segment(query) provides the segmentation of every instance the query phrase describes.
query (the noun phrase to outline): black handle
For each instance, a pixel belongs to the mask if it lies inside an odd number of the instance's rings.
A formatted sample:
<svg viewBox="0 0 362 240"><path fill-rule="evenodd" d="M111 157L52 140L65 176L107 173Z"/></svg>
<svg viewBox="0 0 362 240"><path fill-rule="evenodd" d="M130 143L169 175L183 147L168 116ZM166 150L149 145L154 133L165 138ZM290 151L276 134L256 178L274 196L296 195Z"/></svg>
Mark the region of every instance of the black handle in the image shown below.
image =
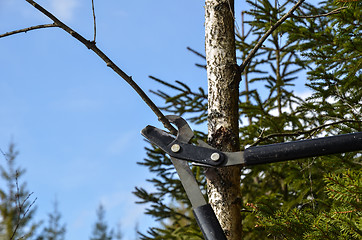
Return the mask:
<svg viewBox="0 0 362 240"><path fill-rule="evenodd" d="M210 204L206 204L195 208L193 210L194 215L199 226L202 231L205 240L227 240L227 239L220 225L212 208Z"/></svg>
<svg viewBox="0 0 362 240"><path fill-rule="evenodd" d="M305 140L282 143L258 146L249 148L244 151L245 166L248 166L276 162L299 159L303 158L327 155L332 154L348 152L362 150L362 132L355 133L347 134L328 137Z"/></svg>

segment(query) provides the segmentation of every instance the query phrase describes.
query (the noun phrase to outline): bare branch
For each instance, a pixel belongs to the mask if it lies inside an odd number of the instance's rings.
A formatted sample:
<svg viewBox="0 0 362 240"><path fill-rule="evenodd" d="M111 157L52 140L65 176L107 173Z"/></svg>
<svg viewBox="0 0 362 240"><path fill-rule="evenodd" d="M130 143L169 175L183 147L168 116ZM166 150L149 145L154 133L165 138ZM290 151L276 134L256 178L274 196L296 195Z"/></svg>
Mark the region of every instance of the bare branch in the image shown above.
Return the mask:
<svg viewBox="0 0 362 240"><path fill-rule="evenodd" d="M0 152L4 157L6 161L10 161L9 160L6 153L4 152L3 151L0 147Z"/></svg>
<svg viewBox="0 0 362 240"><path fill-rule="evenodd" d="M240 66L240 71L242 72L244 71L246 66L248 65L252 58L256 53L257 51L271 34L288 18L292 16L293 12L306 0L299 0L289 11L288 13L287 13L272 26L269 29L260 39L258 42L246 58Z"/></svg>
<svg viewBox="0 0 362 240"><path fill-rule="evenodd" d="M265 140L276 137L295 136L299 136L305 134L310 134L314 132L333 125L337 125L343 123L350 122L348 123L353 123L362 122L362 121L354 120L341 120L336 122L324 124L317 127L313 128L309 130L292 132L276 133L270 134L264 137L262 137L263 131L262 133L258 138L258 140L254 142L251 146L254 146Z"/></svg>
<svg viewBox="0 0 362 240"><path fill-rule="evenodd" d="M38 4L32 0L25 0L35 8L52 20L57 26L61 28L68 33L73 37L82 43L89 49L99 56L106 64L109 67L127 82L137 93L142 99L151 109L157 116L159 121L163 123L163 124L172 134L176 134L177 132L176 130L165 117L160 110L147 95L133 80L131 76L129 76L114 63L110 60L108 56L101 51L96 45L94 41L89 41L61 21L51 13Z"/></svg>
<svg viewBox="0 0 362 240"><path fill-rule="evenodd" d="M207 65L205 64L200 64L196 63L195 66L202 68L207 69Z"/></svg>
<svg viewBox="0 0 362 240"><path fill-rule="evenodd" d="M93 21L94 31L94 35L93 42L96 42L96 20L95 11L94 4L94 0L92 0L92 7Z"/></svg>
<svg viewBox="0 0 362 240"><path fill-rule="evenodd" d="M187 47L187 51L188 50L200 57L204 59L206 59L205 55L201 54L201 53L189 47Z"/></svg>
<svg viewBox="0 0 362 240"><path fill-rule="evenodd" d="M30 210L37 200L37 198L34 199L27 208L28 209L23 209L26 203L30 198L33 194L33 192L27 195L27 196L20 204L20 192L19 185L18 181L19 173L20 172L16 171L16 178L15 176L16 184L16 191L17 191L15 196L16 200L16 205L18 212L17 221L14 229L12 235L9 240L13 240L22 222L26 217ZM20 213L24 212L23 213L23 214Z"/></svg>
<svg viewBox="0 0 362 240"><path fill-rule="evenodd" d="M340 13L341 11L342 10L347 8L349 7L341 7L339 8L334 10L330 12L323 14L316 15L304 16L299 16L292 14L291 17L296 18L316 18L323 17L331 15Z"/></svg>
<svg viewBox="0 0 362 240"><path fill-rule="evenodd" d="M187 50L191 51L191 52L200 57L204 59L205 60L206 60L206 56L195 50L189 47L187 47ZM196 63L195 65L198 67L206 69L206 65L204 64L200 64Z"/></svg>
<svg viewBox="0 0 362 240"><path fill-rule="evenodd" d="M30 27L9 32L0 35L0 38L6 37L12 35L14 35L20 33L25 33L32 30L40 29L45 28L57 27L59 26L55 23L51 23L53 24L44 24Z"/></svg>

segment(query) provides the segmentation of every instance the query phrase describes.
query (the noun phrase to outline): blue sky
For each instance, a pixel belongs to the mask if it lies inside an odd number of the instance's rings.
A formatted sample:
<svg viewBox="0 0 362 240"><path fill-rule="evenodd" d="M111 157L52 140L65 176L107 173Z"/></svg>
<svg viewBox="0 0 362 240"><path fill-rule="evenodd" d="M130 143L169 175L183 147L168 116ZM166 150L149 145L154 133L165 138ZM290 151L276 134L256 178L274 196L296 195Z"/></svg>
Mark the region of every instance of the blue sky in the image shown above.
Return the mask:
<svg viewBox="0 0 362 240"><path fill-rule="evenodd" d="M108 224L114 227L119 221L126 239L134 239L134 229L137 222L141 231L155 223L143 214L144 206L134 204L136 199L131 192L138 186L153 189L145 180L151 176L145 168L135 164L145 158L144 141L139 131L148 124L162 127L155 116L128 85L114 73L94 54L62 30L53 28L34 31L0 39L0 147L4 152L12 140L20 153L16 163L28 170L22 180L27 182L28 188L37 198L37 219L46 219L55 198L59 201L59 209L67 228L66 238L70 240L89 238L96 217L95 210L101 202L105 207ZM195 62L203 62L200 58L186 50L187 45L202 52L204 48L204 15L203 2L194 0L162 1L96 1L97 33L97 45L146 91L161 87L147 77L153 75L166 80L181 80L193 86L207 85L205 71L194 66ZM44 0L38 2L88 39L93 39L91 0ZM0 33L51 22L24 0L0 0ZM157 104L162 102L156 96L151 96Z"/></svg>
<svg viewBox="0 0 362 240"><path fill-rule="evenodd" d="M28 188L37 198L37 219L46 219L56 196L67 229L66 240L88 239L96 217L95 210L101 202L105 207L108 224L112 227L120 223L126 240L135 238L134 228L137 222L141 231L154 224L153 220L143 214L145 206L135 204L136 199L132 193L135 186L153 189L146 179L151 177L146 168L137 165L145 156L144 141L139 131L149 124L161 127L156 117L136 93L92 52L60 29L53 28L33 31L0 39L0 147L4 152L12 140L20 152L17 163L28 170L23 180L27 182ZM180 80L194 87L206 86L206 72L193 64L202 63L202 59L186 50L186 46L204 52L204 2L192 0L168 1L164 0L116 1L95 1L97 22L97 45L145 90L156 89L162 87L147 77L153 75L167 81ZM90 0L43 0L38 2L87 39L93 39L93 26ZM0 33L51 22L24 0L0 0ZM163 103L155 96L149 95L157 104ZM236 6L236 12L240 13L242 1ZM240 23L238 13L235 20ZM1 165L4 159L0 157Z"/></svg>

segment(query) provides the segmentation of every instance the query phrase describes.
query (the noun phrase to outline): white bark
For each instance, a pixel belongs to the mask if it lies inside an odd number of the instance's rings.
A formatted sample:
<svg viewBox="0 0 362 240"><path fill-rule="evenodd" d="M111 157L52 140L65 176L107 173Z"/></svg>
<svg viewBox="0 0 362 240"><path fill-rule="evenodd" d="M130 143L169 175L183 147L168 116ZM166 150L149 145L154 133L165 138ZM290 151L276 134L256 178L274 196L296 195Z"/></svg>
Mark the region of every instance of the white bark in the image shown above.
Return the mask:
<svg viewBox="0 0 362 240"><path fill-rule="evenodd" d="M239 151L238 124L238 101L240 74L236 61L234 23L234 0L205 0L205 44L207 65L208 87L209 94L208 105L208 140L211 145L224 151ZM209 169L207 174L208 180L208 193L209 201L213 208L226 235L229 240L240 240L242 231L241 218L240 212L241 208L240 185L240 168L236 167L229 167L220 169Z"/></svg>

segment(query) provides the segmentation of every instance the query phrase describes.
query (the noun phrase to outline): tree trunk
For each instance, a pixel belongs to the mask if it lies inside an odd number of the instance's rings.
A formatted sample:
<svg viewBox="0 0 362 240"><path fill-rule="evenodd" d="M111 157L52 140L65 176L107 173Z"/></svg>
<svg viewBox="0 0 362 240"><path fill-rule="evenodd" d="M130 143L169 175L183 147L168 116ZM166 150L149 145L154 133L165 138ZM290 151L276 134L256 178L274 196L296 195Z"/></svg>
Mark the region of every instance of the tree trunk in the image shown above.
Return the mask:
<svg viewBox="0 0 362 240"><path fill-rule="evenodd" d="M211 145L223 151L239 151L238 122L239 117L238 110L238 104L240 73L236 60L234 25L234 0L205 0L205 44L207 65L208 87L208 140ZM220 169L210 169L207 171L208 185L208 193L209 201L212 206L219 221L226 235L229 240L240 240L242 232L241 218L240 173L240 167L229 167Z"/></svg>

